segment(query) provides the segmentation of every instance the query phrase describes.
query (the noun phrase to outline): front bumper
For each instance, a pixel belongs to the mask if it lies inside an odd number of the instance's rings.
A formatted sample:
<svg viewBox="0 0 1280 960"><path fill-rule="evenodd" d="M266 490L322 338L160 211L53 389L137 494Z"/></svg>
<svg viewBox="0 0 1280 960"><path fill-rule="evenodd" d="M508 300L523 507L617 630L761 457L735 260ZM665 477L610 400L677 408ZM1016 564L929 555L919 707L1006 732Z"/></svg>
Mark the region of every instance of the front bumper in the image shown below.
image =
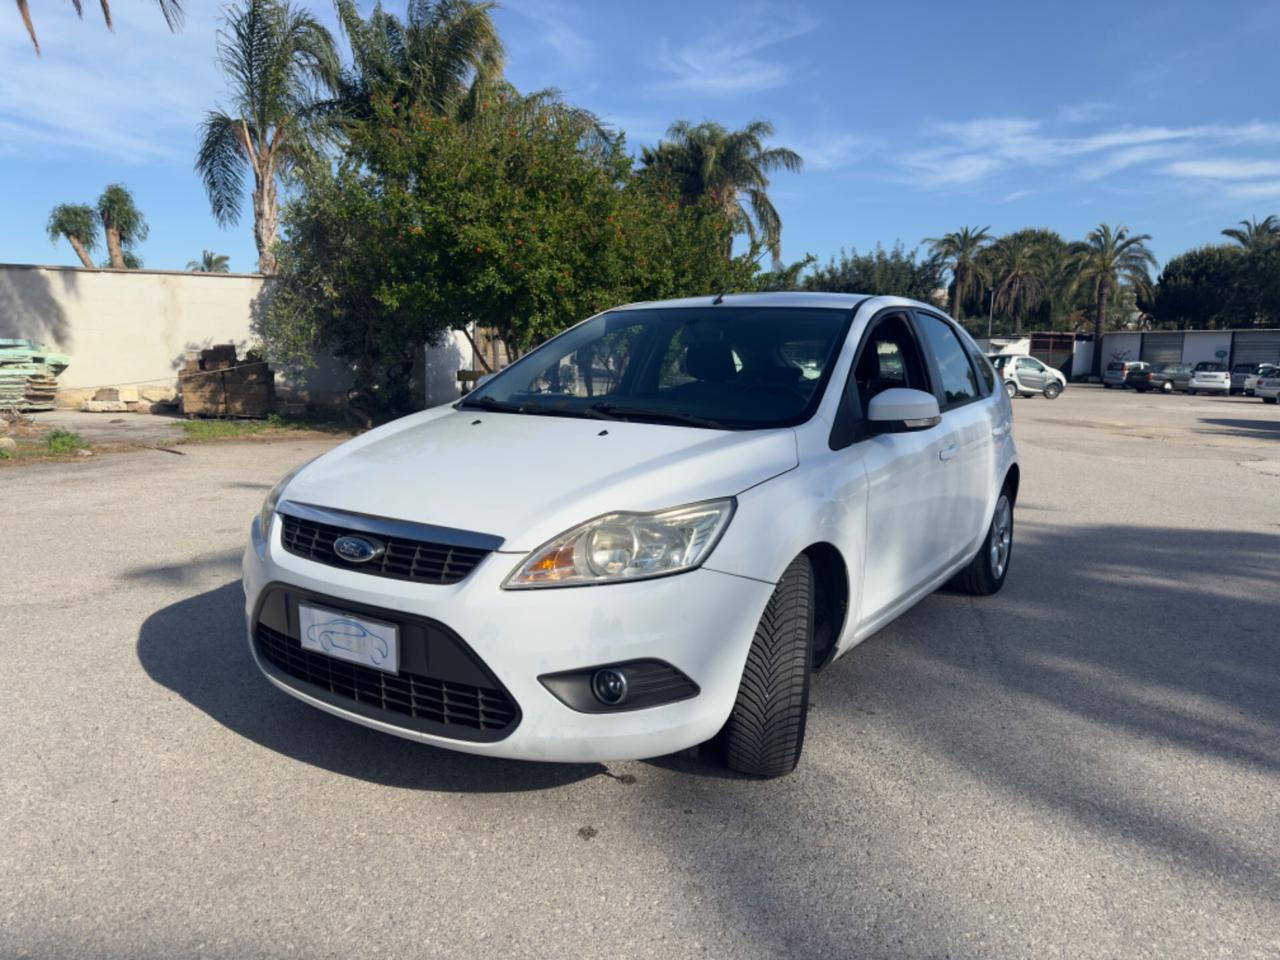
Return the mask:
<svg viewBox="0 0 1280 960"><path fill-rule="evenodd" d="M445 586L397 581L319 564L283 551L279 541L280 523L273 524L271 545L264 544L255 518L243 563L246 623L250 648L263 674L280 689L320 709L374 729L445 748L493 756L563 762L593 762L644 758L672 753L711 739L724 724L733 706L752 637L774 585L705 569L665 578L615 585L516 591L501 591L500 584L523 554L492 553L461 583ZM518 706L519 721L496 742L475 742L408 728L394 713L376 717L322 697L263 662L253 636L261 596L273 584L347 601L355 608L439 622L463 640ZM659 659L679 669L699 686L699 695L679 702L617 713L581 713L565 705L537 679L543 675L638 659Z"/></svg>

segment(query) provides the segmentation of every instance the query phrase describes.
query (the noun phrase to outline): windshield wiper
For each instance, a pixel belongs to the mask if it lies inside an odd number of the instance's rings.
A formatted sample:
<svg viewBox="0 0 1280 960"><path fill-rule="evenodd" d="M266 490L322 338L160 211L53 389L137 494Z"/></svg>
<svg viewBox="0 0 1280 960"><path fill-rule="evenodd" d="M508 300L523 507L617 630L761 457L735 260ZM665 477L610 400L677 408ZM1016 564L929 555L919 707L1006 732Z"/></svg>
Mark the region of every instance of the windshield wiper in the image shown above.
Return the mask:
<svg viewBox="0 0 1280 960"><path fill-rule="evenodd" d="M655 420L713 429L725 429L725 424L716 420L680 411L666 410L627 406L606 402L598 402L588 406L585 410L608 419L635 420Z"/></svg>
<svg viewBox="0 0 1280 960"><path fill-rule="evenodd" d="M458 404L458 408L472 408L488 410L494 412L525 413L529 412L527 408L523 406L504 402L491 397L486 396L477 398L467 397L462 398Z"/></svg>

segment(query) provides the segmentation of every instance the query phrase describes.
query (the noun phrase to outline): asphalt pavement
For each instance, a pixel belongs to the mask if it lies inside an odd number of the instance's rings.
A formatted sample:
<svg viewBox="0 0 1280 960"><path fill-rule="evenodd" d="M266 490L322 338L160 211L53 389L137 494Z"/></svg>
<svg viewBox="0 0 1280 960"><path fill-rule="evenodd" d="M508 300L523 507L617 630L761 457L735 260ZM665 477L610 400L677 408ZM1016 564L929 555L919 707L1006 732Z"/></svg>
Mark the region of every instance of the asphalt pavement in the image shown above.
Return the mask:
<svg viewBox="0 0 1280 960"><path fill-rule="evenodd" d="M765 783L733 777L685 756L606 765L563 766L478 759L388 737L319 713L277 691L256 673L244 643L238 565L250 519L273 480L332 441L238 442L126 453L0 470L5 546L0 592L0 958L711 957L1278 957L1280 952L1280 409L1253 400L1167 397L1072 386L1059 400L1016 400L1016 431L1024 466L1011 571L1004 592L988 600L938 593L817 676L803 764L793 776Z"/></svg>

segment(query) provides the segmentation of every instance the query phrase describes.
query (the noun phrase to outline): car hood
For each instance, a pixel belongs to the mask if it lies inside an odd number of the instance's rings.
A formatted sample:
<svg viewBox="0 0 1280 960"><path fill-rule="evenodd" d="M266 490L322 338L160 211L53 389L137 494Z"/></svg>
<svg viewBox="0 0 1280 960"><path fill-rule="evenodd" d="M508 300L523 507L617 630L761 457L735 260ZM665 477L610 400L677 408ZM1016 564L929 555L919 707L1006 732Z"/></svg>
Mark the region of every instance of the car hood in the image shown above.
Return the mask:
<svg viewBox="0 0 1280 960"><path fill-rule="evenodd" d="M503 537L502 551L528 551L578 523L612 511L650 511L708 499L730 496L794 468L798 462L794 430L784 428L760 431L722 431L667 425L497 413L441 407L398 420L335 448L304 468L284 489L282 499L373 515L463 529Z"/></svg>

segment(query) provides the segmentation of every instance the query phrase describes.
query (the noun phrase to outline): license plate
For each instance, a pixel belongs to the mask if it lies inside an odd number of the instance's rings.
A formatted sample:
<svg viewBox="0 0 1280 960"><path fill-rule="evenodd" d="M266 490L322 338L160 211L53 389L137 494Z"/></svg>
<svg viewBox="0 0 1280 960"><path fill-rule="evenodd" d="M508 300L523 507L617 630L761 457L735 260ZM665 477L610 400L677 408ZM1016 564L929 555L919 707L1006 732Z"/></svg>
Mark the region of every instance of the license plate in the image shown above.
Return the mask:
<svg viewBox="0 0 1280 960"><path fill-rule="evenodd" d="M395 625L302 603L298 607L301 645L305 648L336 658L391 673L398 673L398 631Z"/></svg>

